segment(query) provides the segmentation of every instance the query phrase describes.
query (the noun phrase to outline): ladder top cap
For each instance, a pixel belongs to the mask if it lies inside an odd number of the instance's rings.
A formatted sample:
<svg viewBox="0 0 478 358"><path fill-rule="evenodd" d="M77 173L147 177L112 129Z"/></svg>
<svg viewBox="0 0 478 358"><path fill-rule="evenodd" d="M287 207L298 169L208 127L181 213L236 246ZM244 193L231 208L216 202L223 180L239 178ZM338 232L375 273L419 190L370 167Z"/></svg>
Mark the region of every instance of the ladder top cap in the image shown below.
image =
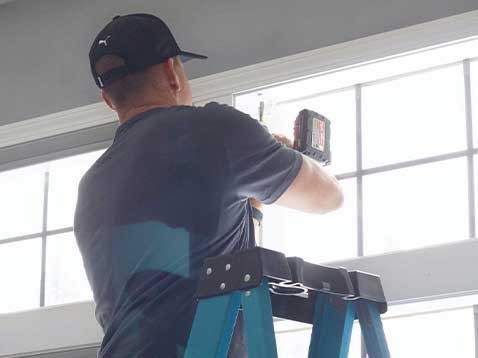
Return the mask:
<svg viewBox="0 0 478 358"><path fill-rule="evenodd" d="M283 253L259 247L232 254L223 255L206 259L200 274L200 280L197 293L198 298L208 297L226 294L238 290L247 290L258 287L266 276L271 286L271 293L278 293L282 287L286 292L288 287L306 291L318 291L351 298L361 298L379 303L381 313L387 311L387 306L380 277L376 275L360 271L348 271L342 267L334 267L309 263L298 257L286 257Z"/></svg>

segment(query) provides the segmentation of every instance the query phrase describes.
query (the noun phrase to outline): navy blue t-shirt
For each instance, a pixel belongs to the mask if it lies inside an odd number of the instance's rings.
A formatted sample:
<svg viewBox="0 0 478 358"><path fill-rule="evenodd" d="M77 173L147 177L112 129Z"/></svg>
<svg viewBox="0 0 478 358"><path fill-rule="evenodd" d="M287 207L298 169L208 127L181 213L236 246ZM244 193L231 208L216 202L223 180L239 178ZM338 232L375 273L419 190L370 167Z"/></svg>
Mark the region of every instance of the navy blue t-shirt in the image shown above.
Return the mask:
<svg viewBox="0 0 478 358"><path fill-rule="evenodd" d="M194 296L200 269L205 258L247 249L255 246L251 210L247 199L253 197L265 203L274 203L297 176L302 163L301 155L277 142L255 119L229 106L211 103L203 107L180 106L152 109L130 119L118 128L113 143L81 179L75 217L74 229L96 305L96 317L105 334L99 354L103 358L175 358L183 356L196 307ZM231 357L245 357L242 335L235 333L230 352Z"/></svg>

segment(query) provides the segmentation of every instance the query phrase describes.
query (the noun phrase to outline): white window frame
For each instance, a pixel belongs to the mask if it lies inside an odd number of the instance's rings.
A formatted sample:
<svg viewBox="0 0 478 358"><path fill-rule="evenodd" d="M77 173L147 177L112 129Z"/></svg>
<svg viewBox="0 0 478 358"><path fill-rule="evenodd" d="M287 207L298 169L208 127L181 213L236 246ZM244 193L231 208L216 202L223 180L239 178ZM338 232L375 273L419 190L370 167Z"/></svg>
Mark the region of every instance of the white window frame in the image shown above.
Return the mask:
<svg viewBox="0 0 478 358"><path fill-rule="evenodd" d="M335 45L197 79L191 81L195 104L200 105L211 101L233 105L233 95L239 93L270 85L408 53L465 39L478 37L478 9L467 13ZM350 268L373 272L381 275L388 300L393 304L472 294L478 293L478 278L476 266L478 259L478 240L472 239L421 249L358 258L334 263ZM103 335L94 318L94 303L82 302L17 313L0 315L0 335L3 339L0 348L0 357L18 357L35 354L98 347ZM6 148L103 125L109 125L116 122L115 115L100 103L73 109L0 127L0 152Z"/></svg>

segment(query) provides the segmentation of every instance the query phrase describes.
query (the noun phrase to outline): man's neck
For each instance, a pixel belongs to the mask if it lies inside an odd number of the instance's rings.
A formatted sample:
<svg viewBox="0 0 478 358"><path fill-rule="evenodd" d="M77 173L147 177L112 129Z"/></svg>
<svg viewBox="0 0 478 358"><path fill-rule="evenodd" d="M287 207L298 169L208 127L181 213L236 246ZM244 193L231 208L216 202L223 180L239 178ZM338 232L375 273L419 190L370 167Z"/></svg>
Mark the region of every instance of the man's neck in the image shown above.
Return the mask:
<svg viewBox="0 0 478 358"><path fill-rule="evenodd" d="M140 105L117 110L118 117L120 124L122 124L139 114L147 111L153 109L158 108L169 107L178 105L179 104L171 102L155 102L147 103Z"/></svg>

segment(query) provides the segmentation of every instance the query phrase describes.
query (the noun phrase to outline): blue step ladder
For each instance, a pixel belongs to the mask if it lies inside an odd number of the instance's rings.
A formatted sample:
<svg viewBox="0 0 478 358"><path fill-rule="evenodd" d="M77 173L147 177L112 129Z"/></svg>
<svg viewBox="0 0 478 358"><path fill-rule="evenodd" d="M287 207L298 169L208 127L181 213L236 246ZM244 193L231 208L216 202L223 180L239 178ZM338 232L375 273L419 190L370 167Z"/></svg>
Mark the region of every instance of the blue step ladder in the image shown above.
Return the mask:
<svg viewBox="0 0 478 358"><path fill-rule="evenodd" d="M360 324L369 358L390 358L380 315L388 310L379 276L359 271L348 272L345 268L340 268L311 264L297 257L287 258L282 253L257 247L234 255L224 255L206 260L201 275L197 293L199 301L184 358L226 358L239 311L242 310L248 358L278 358L273 322L273 316L286 319L313 324L308 358L344 358L348 356L353 324L357 318Z"/></svg>

